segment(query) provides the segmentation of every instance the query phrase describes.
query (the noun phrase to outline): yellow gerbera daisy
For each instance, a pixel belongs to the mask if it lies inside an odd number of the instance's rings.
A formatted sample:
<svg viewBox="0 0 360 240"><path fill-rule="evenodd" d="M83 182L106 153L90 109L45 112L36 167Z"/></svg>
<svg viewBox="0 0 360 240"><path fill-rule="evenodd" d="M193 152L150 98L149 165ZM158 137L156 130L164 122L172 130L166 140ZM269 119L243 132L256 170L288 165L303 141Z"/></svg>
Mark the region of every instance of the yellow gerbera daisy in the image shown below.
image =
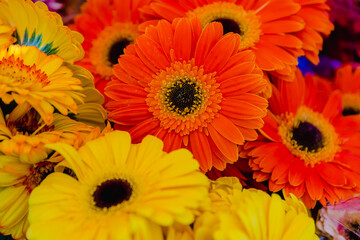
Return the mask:
<svg viewBox="0 0 360 240"><path fill-rule="evenodd" d="M209 183L205 175L199 172L199 165L188 150L181 149L168 153L162 151L163 145L162 141L152 136L146 136L140 144L131 144L130 136L127 132L115 131L88 143L77 151L69 145L59 143L47 145L51 148L62 154L69 163L76 174L78 180L61 173L54 173L48 176L32 193L29 200L30 211L29 216L30 227L27 233L27 238L40 240L45 239L85 239L119 239L163 239L161 226L170 226L175 223L188 224L193 223L195 213L207 196Z"/></svg>
<svg viewBox="0 0 360 240"><path fill-rule="evenodd" d="M28 220L28 199L31 192L51 173L55 171L59 172L63 172L75 177L72 170L68 168L68 164L64 161L62 156L55 152L49 149L45 149L44 143L55 140L65 142L72 145L76 148L78 148L87 142L98 137L111 130L108 126L101 132L99 128L93 128L77 122L59 114L55 114L54 123L49 127L52 131L39 133L33 136L22 135L18 132L14 139L2 140L1 145L2 150L8 148L13 148L24 151L19 154L11 151L8 156L0 152L0 232L6 235L11 235L16 239L25 239L26 232L29 225ZM28 120L26 124L28 130L35 126ZM27 149L35 149L29 154L25 154ZM81 130L87 127L87 132ZM25 131L25 126L24 124L22 130ZM24 156L28 159L24 162ZM26 119L29 119L27 114Z"/></svg>
<svg viewBox="0 0 360 240"><path fill-rule="evenodd" d="M16 44L30 46L35 46L48 55L56 54L64 59L64 61L72 63L82 59L84 55L84 51L81 45L84 39L82 35L75 31L71 31L68 27L64 26L61 18L59 14L49 11L46 5L42 2L38 2L34 3L29 0L0 0L0 18L3 23L4 27L16 27L15 35L17 40ZM0 43L10 38L8 34L2 35L0 33ZM10 32L8 28L6 32Z"/></svg>
<svg viewBox="0 0 360 240"><path fill-rule="evenodd" d="M73 77L73 73L68 67L62 66L63 62L62 58L55 55L48 56L35 47L31 47L15 45L11 45L9 48L3 47L0 50L0 98L5 104L9 104L13 101L18 105L10 115L10 121L28 112L32 107L36 110L44 120L46 124L51 124L55 107L62 115L67 115L69 110L75 114L77 111L77 105L75 101L83 102L83 94L77 91L82 89L81 85L81 80Z"/></svg>
<svg viewBox="0 0 360 240"><path fill-rule="evenodd" d="M220 178L215 182L213 182L210 192L211 204L211 211L204 212L196 221L194 227L195 235L195 239L200 240L225 240L229 239L254 240L302 240L319 239L315 234L315 227L314 220L309 216L306 208L302 202L292 195L284 201L278 195L274 194L271 196L261 190L253 189L243 189L237 178Z"/></svg>

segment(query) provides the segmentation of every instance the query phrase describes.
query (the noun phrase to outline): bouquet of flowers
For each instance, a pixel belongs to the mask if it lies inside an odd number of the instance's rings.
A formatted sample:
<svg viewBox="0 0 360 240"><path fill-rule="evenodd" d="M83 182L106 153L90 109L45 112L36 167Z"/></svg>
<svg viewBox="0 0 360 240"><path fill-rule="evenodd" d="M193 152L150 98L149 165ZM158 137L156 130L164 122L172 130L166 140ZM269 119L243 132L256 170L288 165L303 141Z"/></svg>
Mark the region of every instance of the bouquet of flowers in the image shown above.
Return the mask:
<svg viewBox="0 0 360 240"><path fill-rule="evenodd" d="M353 19L360 19L358 14L347 15L346 21L338 17L347 5L337 8L335 1L312 0L108 0L63 1L0 0L0 231L4 239L55 240L71 239L138 240L265 240L360 239L359 217L360 171L360 81L358 24L348 24ZM339 26L354 36L351 56L328 35ZM343 54L332 54L334 48Z"/></svg>

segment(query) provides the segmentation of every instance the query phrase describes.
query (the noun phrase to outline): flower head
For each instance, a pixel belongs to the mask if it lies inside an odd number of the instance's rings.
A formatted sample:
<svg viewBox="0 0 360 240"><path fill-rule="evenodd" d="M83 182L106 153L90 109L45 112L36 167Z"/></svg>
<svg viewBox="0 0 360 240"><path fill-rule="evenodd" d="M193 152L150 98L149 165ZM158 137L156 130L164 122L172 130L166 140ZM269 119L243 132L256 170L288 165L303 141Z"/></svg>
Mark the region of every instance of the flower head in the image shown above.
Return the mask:
<svg viewBox="0 0 360 240"><path fill-rule="evenodd" d="M232 239L255 240L276 239L281 240L292 239L296 240L309 239L319 239L315 234L315 227L314 220L310 217L304 204L293 195L283 200L278 195L274 194L271 196L261 190L251 189L243 189L237 178L220 178L212 183L210 192L211 204L211 210L205 212L197 218L194 227L195 239L204 240L223 240Z"/></svg>
<svg viewBox="0 0 360 240"><path fill-rule="evenodd" d="M254 171L254 178L258 181L269 180L269 190L277 192L282 189L286 195L293 193L296 197L301 197L307 207L313 207L318 200L324 205L328 202L332 203L351 197L360 191L359 187L360 181L359 174L360 170L359 133L354 130L354 126L358 126L357 120L349 120L345 126L341 104L342 97L339 91L332 91L329 83L314 76L308 75L304 79L299 70L293 83L280 83L278 89L274 89L272 97L269 101L271 110L264 119L265 124L261 131L264 137L253 143L246 144L245 148L250 158L250 166Z"/></svg>
<svg viewBox="0 0 360 240"><path fill-rule="evenodd" d="M35 47L31 47L15 45L11 45L9 48L3 47L0 50L0 94L1 100L6 104L10 104L13 100L17 105L10 118L18 118L22 116L32 108L36 110L44 120L46 124L50 124L53 118L54 107L62 114L67 115L69 110L75 114L77 111L77 105L75 101L83 102L83 96L78 90L82 90L81 83L79 79L73 77L73 73L69 68L62 66L63 62L62 58L55 55L48 56Z"/></svg>
<svg viewBox="0 0 360 240"><path fill-rule="evenodd" d="M318 216L317 226L321 233L330 238L336 240L345 240L358 239L360 236L359 225L360 227L360 210L359 206L360 200L358 196L353 198L343 201L334 205L328 205L319 211Z"/></svg>
<svg viewBox="0 0 360 240"><path fill-rule="evenodd" d="M29 0L0 0L0 22L3 22L4 26L15 28L16 44L27 46L35 46L48 55L52 55L55 54L63 58L65 62L73 63L75 61L82 59L84 55L84 51L81 46L83 38L78 32L72 31L64 25L59 14L53 12L49 12L45 3L41 2L34 3ZM0 42L9 37L7 36L0 35Z"/></svg>
<svg viewBox="0 0 360 240"><path fill-rule="evenodd" d="M144 35L139 36L133 45L128 46L115 67L114 72L116 77L105 87L105 94L111 99L106 106L109 119L115 122L115 128L123 126L131 127L130 132L134 141L138 141L148 134L154 135L164 140L166 151L183 147L190 149L200 164L201 170L206 171L214 167L223 170L227 163L236 161L238 157L237 144L243 144L245 140L255 140L257 136L256 129L261 128L263 122L261 118L266 115L267 100L260 96L267 83L264 79L261 71L255 64L255 56L249 51L239 51L240 37L230 32L223 37L221 23L214 23L208 24L203 31L200 20L183 18L174 20L172 24L166 21L160 21L156 27L150 26Z"/></svg>
<svg viewBox="0 0 360 240"><path fill-rule="evenodd" d="M0 232L7 234L11 234L14 239L24 239L29 224L27 220L29 195L50 173L54 172L57 164L64 159L53 151L45 148L44 144L58 142L64 142L72 145L77 148L85 142L89 138L94 138L100 134L99 129L95 129L84 124L77 122L59 114L54 114L54 121L48 126L39 120L39 116L32 110L21 119L15 122L11 122L4 120L1 114L0 132L2 136L0 146L0 195L3 199L0 204ZM68 174L72 173L69 169L63 168L64 172Z"/></svg>
<svg viewBox="0 0 360 240"><path fill-rule="evenodd" d="M263 70L287 80L291 80L293 78L298 57L304 55L308 56L314 59L321 48L322 41L322 37L321 33L329 34L329 30L333 27L327 15L328 6L321 0L317 1L267 0L254 1L248 0L233 0L235 1L221 0L190 1L184 0L155 0L140 10L148 21L140 25L144 28L151 24L155 24L159 19L164 18L170 21L178 17L198 17L201 21L203 27L212 22L219 22L223 25L224 33L231 32L238 33L242 41L239 45L239 49L249 49L255 53L257 65ZM315 15L317 18L308 19Z"/></svg>
<svg viewBox="0 0 360 240"><path fill-rule="evenodd" d="M96 86L102 93L107 81L113 76L113 66L118 63L118 59L123 53L126 46L133 43L136 38L141 34L137 27L140 22L139 8L150 1L148 0L89 0L82 6L82 10L80 14L76 16L73 28L83 34L85 38L83 45L85 52L85 57L78 63L85 67L94 74Z"/></svg>
<svg viewBox="0 0 360 240"><path fill-rule="evenodd" d="M343 108L342 113L343 116L352 116L360 114L360 66L354 68L349 64L344 64L343 66L337 69L334 82L335 88L340 90L343 94L343 100L342 104Z"/></svg>
<svg viewBox="0 0 360 240"><path fill-rule="evenodd" d="M184 149L174 151L168 154L162 151L163 144L160 140L152 136L148 136L139 144L131 144L130 136L127 132L114 131L102 137L87 143L77 151L69 145L57 143L48 146L63 155L77 176L78 180L61 173L50 174L32 193L29 202L31 210L29 214L30 226L26 236L30 239L48 239L55 235L63 239L69 238L84 239L97 239L101 236L111 239L116 237L124 239L142 238L155 239L163 239L161 226L170 226L176 223L188 225L194 221L194 214L207 197L208 181L206 177L198 171L199 164L192 158L191 153ZM43 231L46 224L48 231Z"/></svg>

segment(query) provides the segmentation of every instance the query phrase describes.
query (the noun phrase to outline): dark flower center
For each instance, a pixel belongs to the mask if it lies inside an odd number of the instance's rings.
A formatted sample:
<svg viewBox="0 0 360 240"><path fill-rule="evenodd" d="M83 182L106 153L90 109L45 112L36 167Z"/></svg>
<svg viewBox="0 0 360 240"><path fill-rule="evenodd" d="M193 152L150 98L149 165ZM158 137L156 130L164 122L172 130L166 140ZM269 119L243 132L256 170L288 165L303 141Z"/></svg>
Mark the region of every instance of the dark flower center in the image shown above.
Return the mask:
<svg viewBox="0 0 360 240"><path fill-rule="evenodd" d="M113 206L115 206L121 203L130 199L132 192L132 188L130 184L126 180L118 179L112 179L104 182L99 186L97 188L93 194L94 201L96 206L100 208L109 208Z"/></svg>
<svg viewBox="0 0 360 240"><path fill-rule="evenodd" d="M108 58L111 64L114 65L118 63L118 58L122 55L124 54L124 48L126 48L129 44L133 43L127 39L121 39L121 40L113 44L110 49L109 52Z"/></svg>
<svg viewBox="0 0 360 240"><path fill-rule="evenodd" d="M201 96L202 94L199 86L195 83L185 78L186 79L181 79L175 82L171 87L167 89L165 101L165 103L170 111L175 112L183 116L193 113L201 103Z"/></svg>
<svg viewBox="0 0 360 240"><path fill-rule="evenodd" d="M37 131L37 133L52 131L54 130L54 126L52 125L48 126L44 126L40 129L38 128L42 125L39 122L40 117L38 113L33 109L30 110L30 111L21 118L13 122L7 122L7 127L11 130L13 135L14 135L18 132L24 135L30 135Z"/></svg>
<svg viewBox="0 0 360 240"><path fill-rule="evenodd" d="M349 107L345 107L342 112L343 117L344 116L355 115L360 114L360 110L358 109L353 108Z"/></svg>
<svg viewBox="0 0 360 240"><path fill-rule="evenodd" d="M297 145L300 146L300 150L314 151L316 152L321 148L323 147L323 143L322 134L317 127L316 127L310 123L306 122L300 122L299 126L295 128L292 129L292 133L293 135L292 139L296 141Z"/></svg>
<svg viewBox="0 0 360 240"><path fill-rule="evenodd" d="M352 230L346 229L345 231L345 235L348 237L345 239L352 240L360 240L360 237L359 236L355 234L355 232L360 233L360 225L356 222L352 222L350 223L349 224L349 225L351 229Z"/></svg>
<svg viewBox="0 0 360 240"><path fill-rule="evenodd" d="M225 34L231 32L236 33L242 36L244 34L240 27L238 23L230 19L223 18L219 18L212 21L213 22L220 22L222 24L224 33L222 34Z"/></svg>
<svg viewBox="0 0 360 240"><path fill-rule="evenodd" d="M37 163L30 168L30 173L26 179L24 180L24 184L30 193L36 186L37 186L50 174L54 172L54 167L55 167L57 163L46 161L45 161Z"/></svg>

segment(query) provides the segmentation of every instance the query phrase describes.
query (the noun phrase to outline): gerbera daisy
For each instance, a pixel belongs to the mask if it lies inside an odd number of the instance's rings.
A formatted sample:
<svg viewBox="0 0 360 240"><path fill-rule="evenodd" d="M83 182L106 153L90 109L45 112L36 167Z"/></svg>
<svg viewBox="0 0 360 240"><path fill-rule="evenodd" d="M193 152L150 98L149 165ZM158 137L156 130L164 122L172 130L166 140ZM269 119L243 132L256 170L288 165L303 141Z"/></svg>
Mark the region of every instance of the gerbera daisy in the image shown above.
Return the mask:
<svg viewBox="0 0 360 240"><path fill-rule="evenodd" d="M360 134L352 129L359 124L355 121L348 121L344 126L341 105L341 95L339 91L329 92L328 83L309 75L304 79L299 70L293 83L288 83L281 81L278 89L274 89L273 95L269 100L271 110L264 119L265 123L261 131L266 138L245 145L250 159L250 166L254 171L254 178L258 181L269 180L269 190L275 192L283 189L285 196L292 192L296 197L301 197L307 207L312 208L318 200L325 206L327 201L331 203L348 198L360 192Z"/></svg>
<svg viewBox="0 0 360 240"><path fill-rule="evenodd" d="M64 115L67 115L69 110L74 113L77 113L77 105L75 101L83 102L83 95L77 91L82 90L81 83L79 79L73 77L73 73L69 68L62 66L63 62L62 58L55 55L48 56L35 47L31 47L15 45L11 45L9 48L3 47L0 50L0 98L5 104L9 104L13 101L18 105L10 116L12 118L19 115L23 115L32 108L36 110L44 120L46 124L50 124L53 117L54 108Z"/></svg>
<svg viewBox="0 0 360 240"><path fill-rule="evenodd" d="M193 223L195 212L207 198L208 187L209 183L205 175L198 171L199 165L188 150L184 149L177 150L168 154L162 151L163 143L155 137L149 135L139 144L131 144L130 135L126 132L114 131L102 137L87 143L77 151L68 145L59 143L48 146L62 154L69 163L77 176L78 180L61 173L54 173L48 176L32 193L29 200L29 218L30 226L26 236L30 239L54 239L54 235L59 239L113 239L117 238L126 239L163 239L161 226L170 226L175 223L188 224Z"/></svg>
<svg viewBox="0 0 360 240"><path fill-rule="evenodd" d="M145 17L149 20L141 25L143 29L150 24L155 24L159 19L164 18L170 21L177 17L198 17L201 21L203 27L212 22L216 21L222 23L224 29L224 33L231 32L239 34L241 38L239 49L249 49L255 53L257 65L263 70L283 75L293 75L295 66L297 65L297 57L304 54L302 48L302 41L292 34L305 28L305 23L302 19L296 16L302 6L296 3L292 0L261 0L257 1L247 0L209 0L199 1L177 0L154 0L151 4L141 9Z"/></svg>
<svg viewBox="0 0 360 240"><path fill-rule="evenodd" d="M33 189L37 187L47 175L54 171L55 167L63 158L43 146L47 143L64 142L78 147L85 142L87 138L94 138L101 135L99 130L77 122L59 114L54 114L54 120L51 125L47 126L40 121L35 111L31 110L24 118L20 119L16 122L9 123L2 118L0 122L8 125L0 124L0 133L1 137L0 150L0 196L2 200L0 204L0 232L7 234L11 234L14 239L24 239L28 224L27 218L28 208L28 198Z"/></svg>
<svg viewBox="0 0 360 240"><path fill-rule="evenodd" d="M102 92L107 82L113 75L113 66L118 63L119 56L122 55L125 47L133 42L140 34L138 27L140 18L138 9L149 2L149 0L89 0L81 7L82 11L75 19L74 29L84 35L85 39L83 45L85 52L85 58L78 63L85 67L94 74L96 88Z"/></svg>
<svg viewBox="0 0 360 240"><path fill-rule="evenodd" d="M350 64L346 64L336 70L336 73L334 83L335 88L340 90L343 94L343 110L342 112L343 116L351 116L360 114L360 66L353 68Z"/></svg>
<svg viewBox="0 0 360 240"><path fill-rule="evenodd" d="M9 121L9 117L5 119L1 111L0 112L0 150L3 154L10 155L15 153L19 155L20 160L24 162L37 162L45 157L46 157L45 144L61 141L70 144L74 144L81 140L79 138L83 137L91 132L94 128L78 122L60 114L54 114L54 118L50 125L46 125L40 118L37 112L31 110L21 118L14 121Z"/></svg>
<svg viewBox="0 0 360 240"><path fill-rule="evenodd" d="M156 27L152 26L148 28L145 34L138 37L134 44L127 47L124 55L119 58L119 64L115 66L114 71L116 78L108 84L104 93L111 99L106 106L109 119L115 123L115 128L126 127L131 127L130 132L134 141L138 142L145 136L149 134L154 135L164 140L165 150L169 151L183 147L190 149L200 164L202 171L206 171L214 167L223 170L227 163L236 161L238 157L237 144L243 144L245 140L255 140L257 136L256 129L261 128L263 124L262 117L266 116L267 100L257 95L265 88L267 83L264 79L261 71L255 64L255 56L249 51L238 51L240 42L239 35L231 33L223 36L221 23L208 24L202 31L201 22L197 19L191 19L183 18L174 20L172 24L166 21L160 21Z"/></svg>
<svg viewBox="0 0 360 240"><path fill-rule="evenodd" d="M59 14L53 12L49 12L45 3L41 2L34 3L29 0L0 0L0 18L4 25L8 27L12 27L16 28L15 32L16 44L27 46L35 46L48 55L56 54L64 59L64 61L72 63L83 58L84 54L81 44L83 37L78 32L72 31L64 25ZM4 41L4 39L9 37L0 35L0 42Z"/></svg>
<svg viewBox="0 0 360 240"><path fill-rule="evenodd" d="M294 240L304 240L319 239L315 234L315 225L314 220L310 217L304 204L292 195L283 201L277 194L269 195L265 192L255 189L243 189L237 178L220 178L212 183L210 192L211 204L211 210L207 211L198 217L194 225L195 239L202 240L228 240L232 239L251 240L266 240L270 239L283 240L291 239Z"/></svg>
<svg viewBox="0 0 360 240"><path fill-rule="evenodd" d="M326 2L328 0L293 0L301 5L301 10L295 15L301 18L305 21L305 28L295 34L303 43L302 49L304 50L305 56L308 59L314 64L317 65L319 62L319 51L322 50L323 42L323 36L329 36L334 27L329 18L329 13L330 9Z"/></svg>

